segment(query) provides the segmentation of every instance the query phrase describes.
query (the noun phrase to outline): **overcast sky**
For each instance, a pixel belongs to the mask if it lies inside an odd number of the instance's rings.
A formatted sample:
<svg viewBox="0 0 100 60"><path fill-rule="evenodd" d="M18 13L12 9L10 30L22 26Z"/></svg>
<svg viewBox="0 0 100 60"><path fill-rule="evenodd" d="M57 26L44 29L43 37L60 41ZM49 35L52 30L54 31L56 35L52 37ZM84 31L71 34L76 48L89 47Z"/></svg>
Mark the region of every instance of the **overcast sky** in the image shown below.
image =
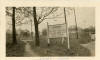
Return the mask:
<svg viewBox="0 0 100 60"><path fill-rule="evenodd" d="M75 8L76 15L76 19L77 21L78 27L84 28L88 28L88 27L96 25L95 24L95 8L93 7L77 7L79 8ZM58 16L61 18L48 19L44 21L40 24L39 25L39 30L42 31L42 29L47 28L47 23L46 25L47 21L50 25L58 24L62 24L65 23L64 14L61 14L61 16ZM66 15L67 19L67 20L69 27L71 26L75 26L75 18L73 10L67 10L66 8L66 13L67 17ZM23 25L19 27L16 28L19 29L26 29L30 31L31 27L30 25ZM64 12L63 8L62 8L60 9L59 9L57 13L59 13L59 14ZM11 17L6 17L7 21L11 21ZM9 28L7 24L7 30ZM33 32L34 30L34 26L33 27ZM34 21L33 24L34 25Z"/></svg>

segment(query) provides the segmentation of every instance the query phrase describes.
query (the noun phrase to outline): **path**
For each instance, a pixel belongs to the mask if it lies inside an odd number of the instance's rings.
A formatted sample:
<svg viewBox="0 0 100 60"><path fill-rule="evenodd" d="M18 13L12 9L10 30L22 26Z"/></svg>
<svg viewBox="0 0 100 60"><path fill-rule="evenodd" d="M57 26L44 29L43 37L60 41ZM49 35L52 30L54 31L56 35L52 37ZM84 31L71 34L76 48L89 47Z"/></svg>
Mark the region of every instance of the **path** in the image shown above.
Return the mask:
<svg viewBox="0 0 100 60"><path fill-rule="evenodd" d="M25 51L24 56L27 57L40 56L34 52L31 48L30 44L29 43L25 41L26 45L25 46Z"/></svg>
<svg viewBox="0 0 100 60"><path fill-rule="evenodd" d="M95 56L95 42L93 42L95 41L91 42L87 44L81 44L82 46L90 50L92 56Z"/></svg>

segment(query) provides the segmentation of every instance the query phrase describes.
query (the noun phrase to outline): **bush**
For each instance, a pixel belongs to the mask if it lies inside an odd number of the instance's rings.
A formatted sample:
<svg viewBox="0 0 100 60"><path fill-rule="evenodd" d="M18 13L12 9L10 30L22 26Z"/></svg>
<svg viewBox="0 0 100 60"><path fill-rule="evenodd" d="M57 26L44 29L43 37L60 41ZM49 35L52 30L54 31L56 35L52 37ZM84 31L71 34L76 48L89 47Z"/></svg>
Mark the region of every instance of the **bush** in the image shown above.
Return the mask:
<svg viewBox="0 0 100 60"><path fill-rule="evenodd" d="M79 43L80 42L82 44L88 43L92 41L91 40L88 32L84 32L84 31L80 33Z"/></svg>

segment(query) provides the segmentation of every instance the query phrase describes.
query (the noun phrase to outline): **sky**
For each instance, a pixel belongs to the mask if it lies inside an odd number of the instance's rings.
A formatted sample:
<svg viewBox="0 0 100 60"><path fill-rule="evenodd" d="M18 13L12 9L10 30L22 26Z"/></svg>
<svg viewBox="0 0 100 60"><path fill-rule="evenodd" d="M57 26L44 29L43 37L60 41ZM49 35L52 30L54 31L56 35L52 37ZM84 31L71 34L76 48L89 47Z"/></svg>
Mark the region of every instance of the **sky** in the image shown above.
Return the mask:
<svg viewBox="0 0 100 60"><path fill-rule="evenodd" d="M93 26L94 28L95 24L95 8L93 7L78 7L76 8L75 9L76 16L77 26L82 28L84 28L82 29L87 28ZM58 14L62 14L58 17L53 19L47 19L43 21L43 22L39 24L39 31L41 31L46 28L47 28L47 21L49 25L61 24L65 23L64 13L63 15L64 11L63 8L61 8L55 13ZM74 12L75 11L71 10L66 9L66 15L68 26L68 27L75 26L75 19ZM31 27L30 23L29 25L24 25L16 27L16 29L24 29L22 30L26 29L30 31L31 31ZM11 17L6 16L7 22L10 21L11 21ZM34 21L33 24L33 29L32 27L33 30L32 31L34 31ZM7 25L7 29L9 29L9 25ZM27 20L26 17L25 19ZM11 30L11 25L10 28Z"/></svg>

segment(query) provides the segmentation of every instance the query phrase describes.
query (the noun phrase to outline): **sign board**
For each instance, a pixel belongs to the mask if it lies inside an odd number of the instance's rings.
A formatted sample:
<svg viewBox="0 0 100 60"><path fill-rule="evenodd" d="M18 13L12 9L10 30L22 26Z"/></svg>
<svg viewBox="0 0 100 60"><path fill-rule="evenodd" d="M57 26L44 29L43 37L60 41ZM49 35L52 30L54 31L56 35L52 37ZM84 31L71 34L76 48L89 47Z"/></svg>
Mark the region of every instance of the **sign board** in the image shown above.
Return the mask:
<svg viewBox="0 0 100 60"><path fill-rule="evenodd" d="M56 25L48 25L48 37L51 38L66 37L66 24L58 24Z"/></svg>

